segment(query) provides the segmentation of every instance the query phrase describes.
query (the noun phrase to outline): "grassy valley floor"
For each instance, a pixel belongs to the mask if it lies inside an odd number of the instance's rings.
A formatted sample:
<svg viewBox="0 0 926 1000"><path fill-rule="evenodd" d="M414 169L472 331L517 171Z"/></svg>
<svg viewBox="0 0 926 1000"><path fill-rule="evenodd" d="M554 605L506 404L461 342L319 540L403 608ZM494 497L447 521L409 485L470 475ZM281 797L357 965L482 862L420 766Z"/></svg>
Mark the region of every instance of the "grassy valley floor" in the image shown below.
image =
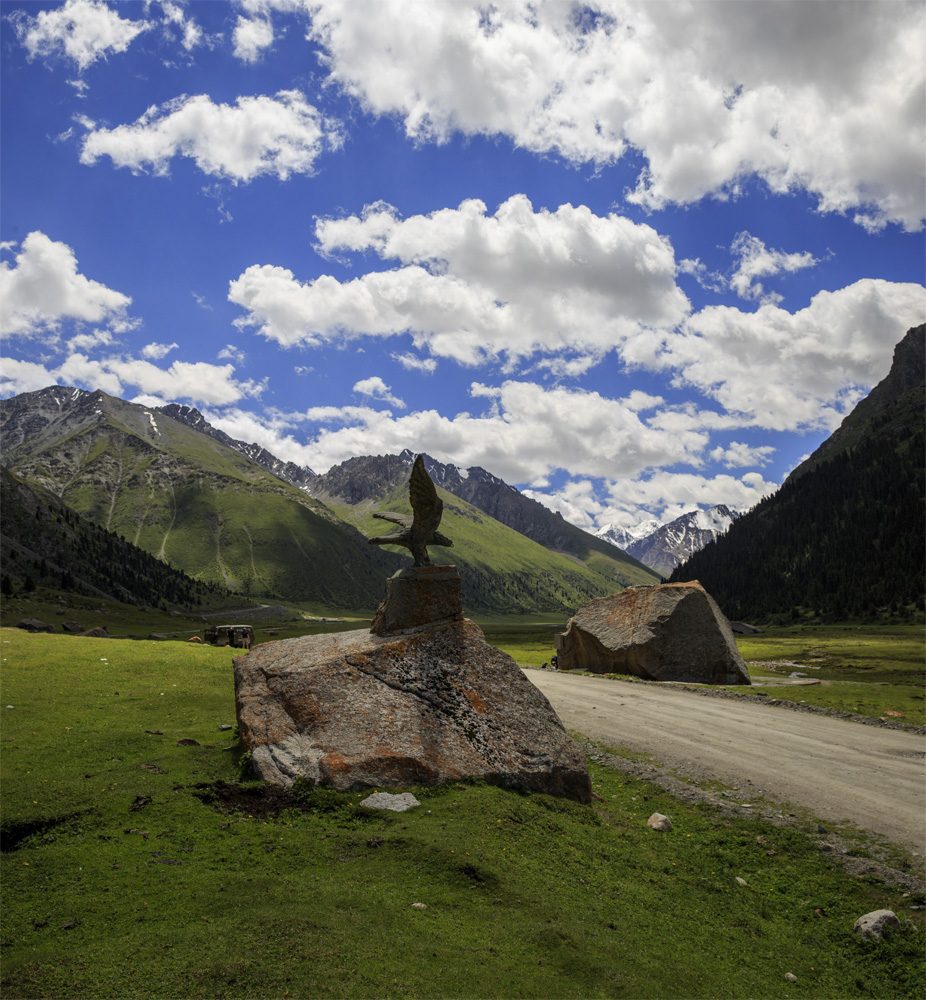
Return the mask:
<svg viewBox="0 0 926 1000"><path fill-rule="evenodd" d="M4 997L246 998L295 997L919 997L923 980L923 899L839 870L799 831L727 816L710 806L682 802L662 789L592 759L593 806L470 783L416 792L423 805L405 814L386 814L361 808L361 795L310 791L294 798L268 797L261 783L245 782L237 797L247 808L224 812L221 800L240 779L235 724L230 651L178 642L134 642L29 633L0 629L3 847L2 972ZM857 916L880 907L894 909L903 926L879 942L861 942L851 930ZM673 831L655 834L645 822L656 811L672 816Z"/></svg>
<svg viewBox="0 0 926 1000"><path fill-rule="evenodd" d="M810 625L771 627L751 636L736 636L738 649L748 664L754 686L730 686L724 690L739 696L757 696L799 702L812 706L921 726L926 725L926 682L923 623L892 623L865 625ZM481 624L489 641L510 654L522 666L537 667L549 662L554 654L553 635L566 625L551 618L547 621L489 621ZM819 681L813 684L794 684L795 680Z"/></svg>

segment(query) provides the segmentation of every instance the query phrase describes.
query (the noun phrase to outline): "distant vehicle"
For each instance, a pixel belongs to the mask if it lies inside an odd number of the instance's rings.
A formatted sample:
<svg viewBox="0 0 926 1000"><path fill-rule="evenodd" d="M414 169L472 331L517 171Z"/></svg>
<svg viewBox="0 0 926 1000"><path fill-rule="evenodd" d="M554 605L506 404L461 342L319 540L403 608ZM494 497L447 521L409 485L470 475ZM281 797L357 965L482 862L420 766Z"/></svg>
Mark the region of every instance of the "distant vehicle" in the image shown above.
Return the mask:
<svg viewBox="0 0 926 1000"><path fill-rule="evenodd" d="M230 646L236 648L250 648L254 639L254 629L247 625L224 625L211 627L204 630L204 639L206 643L221 646Z"/></svg>

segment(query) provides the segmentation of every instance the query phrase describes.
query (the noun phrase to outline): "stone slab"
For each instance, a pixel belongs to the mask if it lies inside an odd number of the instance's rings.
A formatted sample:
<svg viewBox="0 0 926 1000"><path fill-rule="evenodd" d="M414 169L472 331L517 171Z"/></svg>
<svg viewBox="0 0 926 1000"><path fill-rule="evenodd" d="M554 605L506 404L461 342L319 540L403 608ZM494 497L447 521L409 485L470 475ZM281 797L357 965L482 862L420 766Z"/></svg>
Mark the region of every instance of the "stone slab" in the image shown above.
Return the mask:
<svg viewBox="0 0 926 1000"><path fill-rule="evenodd" d="M408 567L400 570L387 580L386 599L379 607L371 624L371 631L377 635L389 635L440 621L459 621L463 619L460 573L455 565L430 565L419 567Z"/></svg>

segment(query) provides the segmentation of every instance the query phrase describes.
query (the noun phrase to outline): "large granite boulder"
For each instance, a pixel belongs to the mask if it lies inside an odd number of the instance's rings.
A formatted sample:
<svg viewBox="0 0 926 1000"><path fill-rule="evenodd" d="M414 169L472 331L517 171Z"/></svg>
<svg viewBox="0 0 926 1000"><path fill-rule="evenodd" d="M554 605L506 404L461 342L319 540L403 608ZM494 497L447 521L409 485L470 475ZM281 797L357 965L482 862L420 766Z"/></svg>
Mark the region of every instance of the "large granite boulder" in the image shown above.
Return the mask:
<svg viewBox="0 0 926 1000"><path fill-rule="evenodd" d="M382 636L364 629L264 643L234 661L237 718L242 739L262 779L288 787L297 777L342 790L436 784L478 776L502 786L547 793L589 803L592 789L583 752L570 738L547 699L528 681L511 657L490 645L474 622L445 620Z"/></svg>
<svg viewBox="0 0 926 1000"><path fill-rule="evenodd" d="M621 593L591 601L568 622L566 633L555 636L559 670L581 669L597 673L624 673L652 680L695 682L717 684L751 684L748 669L737 649L729 624L716 603L697 581L627 589Z"/></svg>

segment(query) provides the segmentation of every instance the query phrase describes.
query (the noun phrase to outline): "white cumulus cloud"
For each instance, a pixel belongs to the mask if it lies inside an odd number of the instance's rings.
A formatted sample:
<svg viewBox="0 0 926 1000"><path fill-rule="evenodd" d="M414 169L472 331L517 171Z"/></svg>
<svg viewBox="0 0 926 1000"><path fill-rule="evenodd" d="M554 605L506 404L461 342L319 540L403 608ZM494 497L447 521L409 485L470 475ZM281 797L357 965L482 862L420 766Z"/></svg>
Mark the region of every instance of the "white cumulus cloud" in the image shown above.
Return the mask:
<svg viewBox="0 0 926 1000"><path fill-rule="evenodd" d="M497 387L473 382L470 392L479 413L462 412L450 417L431 409L395 416L366 406L314 407L292 420L318 426L308 428L309 439L301 459L319 472L354 455L396 453L406 448L426 452L443 461L484 466L511 483L536 482L555 470L568 468L575 476L622 477L638 475L650 467L700 461L710 435L693 422L685 428L663 429L651 426L640 414L640 398L610 399L594 392L543 387L532 383L510 380Z"/></svg>
<svg viewBox="0 0 926 1000"><path fill-rule="evenodd" d="M10 16L20 41L27 49L31 58L63 56L76 63L81 72L97 60L105 57L110 53L123 53L138 35L152 26L144 20L136 21L122 18L116 10L99 0L67 0L62 6L52 10L42 11L31 17L23 11L15 11Z"/></svg>
<svg viewBox="0 0 926 1000"><path fill-rule="evenodd" d="M112 333L107 330L94 330L90 332L78 334L68 339L67 344L67 350L71 352L88 351L98 347L105 347L111 345L114 339Z"/></svg>
<svg viewBox="0 0 926 1000"><path fill-rule="evenodd" d="M79 273L75 252L65 243L53 240L41 231L33 231L26 236L12 266L9 261L0 262L0 332L6 335L28 335L57 330L65 320L107 325L115 332L122 332L136 325L127 313L131 298Z"/></svg>
<svg viewBox="0 0 926 1000"><path fill-rule="evenodd" d="M177 349L179 345L175 342L168 344L153 342L144 346L141 351L142 356L147 359L156 360L161 360L173 350Z"/></svg>
<svg viewBox="0 0 926 1000"><path fill-rule="evenodd" d="M140 172L149 169L158 175L167 175L173 157L182 156L192 159L203 173L236 182L248 182L261 175L270 175L286 181L293 173L312 174L315 162L324 149L338 147L342 140L337 124L325 118L295 89L269 96L239 97L234 105L214 103L207 95L185 96L149 109L133 123L109 129L84 121L89 130L82 141L81 162L91 165L105 155L117 166Z"/></svg>
<svg viewBox="0 0 926 1000"><path fill-rule="evenodd" d="M671 373L678 383L695 387L706 397L719 403L736 423L778 430L834 429L857 400L889 371L893 349L910 327L921 324L926 316L926 287L866 278L839 290L818 292L807 307L792 313L770 303L751 313L727 306L708 307L695 313L640 362Z"/></svg>
<svg viewBox="0 0 926 1000"><path fill-rule="evenodd" d="M181 44L188 53L201 44L212 44L212 40L207 37L200 26L191 18L182 3L162 0L163 21L168 27L177 29Z"/></svg>
<svg viewBox="0 0 926 1000"><path fill-rule="evenodd" d="M574 163L612 164L632 147L646 160L631 198L648 207L735 195L746 177L759 176L774 192L810 191L822 210L848 213L870 230L893 220L912 230L922 227L926 120L923 49L926 42L926 7L920 3L802 3L653 3L640 0L593 0L583 5L546 0L515 0L499 5L423 0L383 0L371 5L342 0L297 3L292 0L267 0L262 11L302 9L312 18L308 36L323 48L330 79L374 114L401 117L409 137L421 142L446 142L454 133L507 136L520 147L538 153L555 153Z"/></svg>
<svg viewBox="0 0 926 1000"><path fill-rule="evenodd" d="M595 482L584 479L571 479L553 491L525 490L526 495L561 513L565 519L589 530L615 524L630 528L650 519L663 524L693 509L706 509L721 503L742 510L748 509L777 489L778 484L766 480L757 472L747 473L738 478L727 474L710 476L689 472L677 472L658 469L646 475L613 481Z"/></svg>
<svg viewBox="0 0 926 1000"><path fill-rule="evenodd" d="M388 205L372 205L360 216L320 220L315 227L319 250L326 254L371 251L399 266L343 282L325 275L304 283L285 267L254 264L229 285L229 299L247 311L237 322L285 346L338 342L364 336L387 337L409 332L416 347L469 365L504 356L511 362L538 352L578 352L598 359L613 348L646 330L673 326L687 315L690 303L675 283L676 266L671 244L648 225L637 224L619 215L598 216L585 206L535 210L525 195L514 195L490 215L483 201L465 200L459 207L403 219Z"/></svg>
<svg viewBox="0 0 926 1000"><path fill-rule="evenodd" d="M711 450L709 454L712 461L722 463L726 468L758 466L766 465L776 450L774 446L754 446L741 442L733 441L728 447L719 446Z"/></svg>
<svg viewBox="0 0 926 1000"><path fill-rule="evenodd" d="M234 54L244 62L252 63L257 61L262 55L265 50L271 46L274 40L274 32L272 24L269 20L261 17L248 18L239 16L236 23L233 34Z"/></svg>
<svg viewBox="0 0 926 1000"><path fill-rule="evenodd" d="M410 352L405 352L401 353L395 352L389 356L407 370L411 370L418 371L424 374L433 374L437 367L437 362L432 358L423 358Z"/></svg>
<svg viewBox="0 0 926 1000"><path fill-rule="evenodd" d="M783 297L775 293L767 293L759 278L773 276L783 271L793 273L801 269L813 266L819 261L809 252L786 252L767 248L763 241L745 231L737 234L730 249L738 259L730 282L731 286L741 298L774 303L780 302Z"/></svg>
<svg viewBox="0 0 926 1000"><path fill-rule="evenodd" d="M378 376L372 376L354 383L353 391L371 398L381 400L397 408L403 409L407 408L405 402L393 394L390 387Z"/></svg>
<svg viewBox="0 0 926 1000"><path fill-rule="evenodd" d="M221 350L217 354L218 359L223 360L229 360L241 364L245 361L246 355L244 351L232 344L228 344Z"/></svg>
<svg viewBox="0 0 926 1000"><path fill-rule="evenodd" d="M176 361L164 370L148 360L119 356L94 359L79 351L69 354L59 365L50 365L5 358L0 363L0 395L11 395L56 384L81 386L92 390L99 389L112 395L126 397L130 388L135 387L141 395L168 401L187 399L198 405L228 406L259 395L263 388L262 384L235 378L233 366L229 364L221 366L198 362L192 363Z"/></svg>

